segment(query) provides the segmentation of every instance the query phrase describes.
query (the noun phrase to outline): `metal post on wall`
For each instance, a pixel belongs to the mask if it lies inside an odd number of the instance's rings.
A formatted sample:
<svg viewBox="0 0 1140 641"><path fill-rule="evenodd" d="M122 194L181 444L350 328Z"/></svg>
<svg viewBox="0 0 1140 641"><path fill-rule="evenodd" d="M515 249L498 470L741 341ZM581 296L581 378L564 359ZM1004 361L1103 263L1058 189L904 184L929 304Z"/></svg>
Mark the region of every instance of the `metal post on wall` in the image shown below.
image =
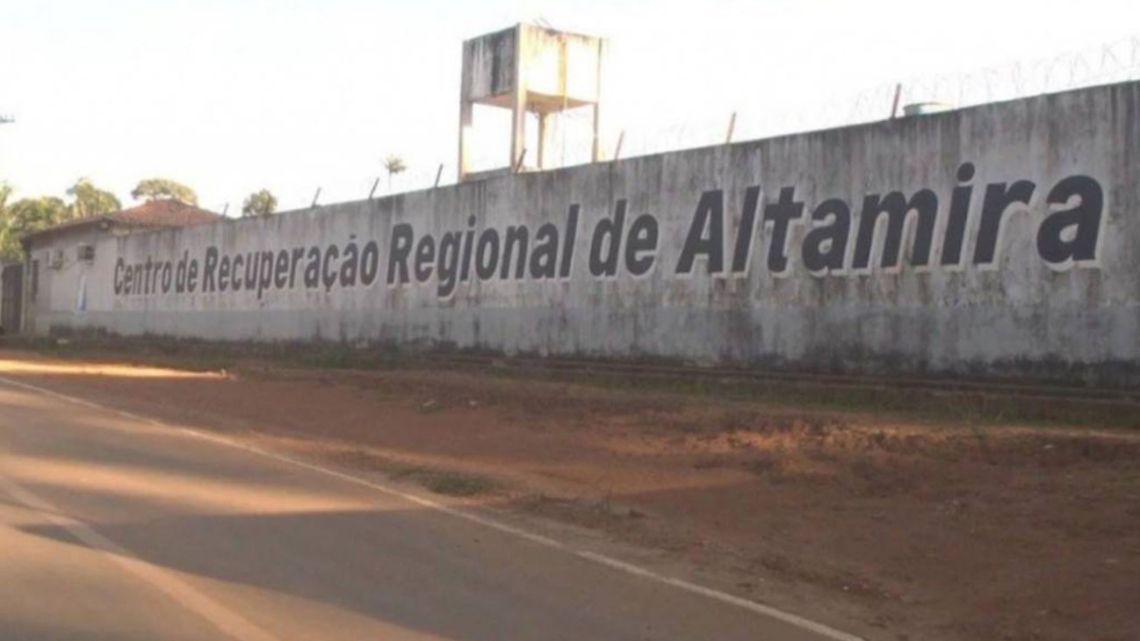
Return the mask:
<svg viewBox="0 0 1140 641"><path fill-rule="evenodd" d="M896 119L898 114L898 110L901 97L902 87L902 83L897 83L895 88L892 105L890 119Z"/></svg>
<svg viewBox="0 0 1140 641"><path fill-rule="evenodd" d="M625 133L624 129L620 132L614 151L613 160L617 160L620 159Z"/></svg>
<svg viewBox="0 0 1140 641"><path fill-rule="evenodd" d="M316 209L318 201L321 192L321 187L318 187L315 192L312 202L311 207Z"/></svg>
<svg viewBox="0 0 1140 641"><path fill-rule="evenodd" d="M368 196L368 200L372 200L380 182L380 177L377 177L374 182L372 186Z"/></svg>
<svg viewBox="0 0 1140 641"><path fill-rule="evenodd" d="M725 138L725 144L730 144L732 141L737 115L735 111L731 113L728 125Z"/></svg>
<svg viewBox="0 0 1140 641"><path fill-rule="evenodd" d="M438 167L436 177L434 183L434 189L439 187L444 167L444 163L440 163Z"/></svg>

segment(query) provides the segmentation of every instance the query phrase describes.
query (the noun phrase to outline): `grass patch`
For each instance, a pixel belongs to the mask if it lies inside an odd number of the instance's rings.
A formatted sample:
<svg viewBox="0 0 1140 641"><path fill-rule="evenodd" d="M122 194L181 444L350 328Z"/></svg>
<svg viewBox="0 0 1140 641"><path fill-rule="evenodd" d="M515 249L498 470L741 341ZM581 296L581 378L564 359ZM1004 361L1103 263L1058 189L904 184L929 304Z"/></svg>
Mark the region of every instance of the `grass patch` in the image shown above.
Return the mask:
<svg viewBox="0 0 1140 641"><path fill-rule="evenodd" d="M412 481L437 494L459 497L471 497L494 493L503 490L507 485L500 480L481 475L417 467L411 467L394 471L388 475L392 480L401 480Z"/></svg>
<svg viewBox="0 0 1140 641"><path fill-rule="evenodd" d="M978 432L989 426L1017 425L1140 429L1140 413L1134 400L1058 396L1042 397L935 388L899 388L867 376L865 385L840 385L824 381L764 379L715 376L696 368L662 373L609 371L604 368L570 369L514 363L508 357L491 363L448 360L448 351L357 345L322 340L299 343L227 343L151 336L121 337L96 334L63 338L8 339L3 345L28 349L58 358L87 358L200 370L224 370L257 373L271 367L322 370L443 370L524 382L539 381L577 384L610 392L667 395L672 399L682 398L739 401L783 409L871 413L877 417L927 423L952 423ZM726 412L716 427L726 431L748 428L755 418L753 411ZM433 413L444 406L430 400L416 407L422 413Z"/></svg>
<svg viewBox="0 0 1140 641"><path fill-rule="evenodd" d="M975 429L1005 425L1054 426L1140 430L1140 410L1135 402L1074 397L1048 398L967 391L879 386L871 378L866 386L833 385L825 382L768 380L718 379L701 375L640 375L594 371L587 374L560 372L537 372L513 373L508 370L497 374L533 380L551 380L577 383L612 391L645 392L762 404L770 408L867 413L914 422L965 425ZM738 429L745 425L744 414L737 413L724 416L719 427L726 430Z"/></svg>

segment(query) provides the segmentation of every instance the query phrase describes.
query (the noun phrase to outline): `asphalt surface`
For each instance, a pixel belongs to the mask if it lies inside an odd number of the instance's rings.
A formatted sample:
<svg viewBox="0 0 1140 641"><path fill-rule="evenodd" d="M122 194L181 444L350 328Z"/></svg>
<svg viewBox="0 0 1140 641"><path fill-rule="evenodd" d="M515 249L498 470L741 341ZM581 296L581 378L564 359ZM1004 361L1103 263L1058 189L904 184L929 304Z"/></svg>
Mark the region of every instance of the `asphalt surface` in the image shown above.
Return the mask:
<svg viewBox="0 0 1140 641"><path fill-rule="evenodd" d="M462 641L553 640L820 641L829 637L742 607L594 561L340 478L111 411L41 394L0 380L0 639L17 641L64 640L151 641L236 639L240 641L426 639Z"/></svg>

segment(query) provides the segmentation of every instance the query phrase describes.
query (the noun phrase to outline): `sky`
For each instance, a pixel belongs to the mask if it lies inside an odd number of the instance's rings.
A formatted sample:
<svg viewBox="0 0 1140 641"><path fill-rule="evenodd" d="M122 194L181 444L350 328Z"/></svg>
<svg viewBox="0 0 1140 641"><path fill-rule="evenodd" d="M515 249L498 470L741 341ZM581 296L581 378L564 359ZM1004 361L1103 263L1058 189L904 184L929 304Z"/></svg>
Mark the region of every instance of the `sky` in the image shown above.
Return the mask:
<svg viewBox="0 0 1140 641"><path fill-rule="evenodd" d="M830 118L855 117L868 109L889 112L889 87L905 80L907 98L956 102L963 86L1024 64L1078 51L1095 66L1100 46L1134 36L1140 31L1140 0L960 0L944 3L886 0L709 0L683 2L670 0L508 0L383 2L376 0L103 0L0 0L0 113L17 121L0 127L0 179L15 188L17 197L62 193L82 176L131 203L129 192L140 179L161 175L194 187L203 207L235 215L248 193L266 187L278 196L281 209L307 207L320 187L322 203L366 198L390 153L404 157L410 169L392 183L396 191L430 184L442 162L445 182L455 178L461 41L524 21L608 37L602 130L607 148L626 130L625 154L722 138L730 114L737 112L739 136L781 133L828 123L804 115L830 113ZM477 163L485 168L506 162L505 114L477 111ZM573 150L585 116L573 113L561 131L567 149ZM1066 58L1052 78L1062 81L1073 65ZM929 78L950 78L943 85L923 83Z"/></svg>

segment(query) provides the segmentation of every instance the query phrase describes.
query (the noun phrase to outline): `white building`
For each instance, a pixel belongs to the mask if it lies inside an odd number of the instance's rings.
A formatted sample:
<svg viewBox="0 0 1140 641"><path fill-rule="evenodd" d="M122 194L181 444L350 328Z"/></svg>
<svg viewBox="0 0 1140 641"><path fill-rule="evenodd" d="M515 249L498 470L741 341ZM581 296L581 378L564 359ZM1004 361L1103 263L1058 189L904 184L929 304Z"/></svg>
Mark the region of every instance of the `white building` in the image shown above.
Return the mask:
<svg viewBox="0 0 1140 641"><path fill-rule="evenodd" d="M71 317L86 310L88 279L93 268L97 241L109 235L120 237L140 232L218 222L223 216L174 200L155 200L138 206L104 215L81 218L30 234L22 239L26 260L22 267L8 267L4 281L4 330L9 333L46 333L56 315ZM12 276L14 269L21 270L20 276ZM17 300L19 309L11 309Z"/></svg>

